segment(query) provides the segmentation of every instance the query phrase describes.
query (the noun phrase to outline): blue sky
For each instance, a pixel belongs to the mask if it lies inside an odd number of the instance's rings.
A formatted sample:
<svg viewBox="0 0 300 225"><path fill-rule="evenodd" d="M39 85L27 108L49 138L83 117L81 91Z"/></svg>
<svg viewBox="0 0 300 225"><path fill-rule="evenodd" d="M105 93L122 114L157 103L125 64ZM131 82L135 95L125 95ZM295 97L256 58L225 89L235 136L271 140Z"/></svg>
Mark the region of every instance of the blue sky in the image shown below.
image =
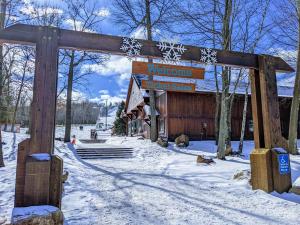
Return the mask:
<svg viewBox="0 0 300 225"><path fill-rule="evenodd" d="M91 65L87 66L93 71L93 74L87 77L88 85L84 88L77 88L74 92L74 97L80 96L92 100L96 102L100 102L104 99L108 99L112 102L117 102L123 99L125 100L131 71L131 63L126 57L116 56L111 56L110 60L109 60L105 66ZM105 12L105 16L100 28L101 33L106 34L122 36L128 36L129 34L122 33L122 28L113 23L113 19L112 0L98 0L99 8ZM35 2L45 3L55 6L63 6L64 4L62 0L36 0ZM133 35L138 38L143 38L145 34L144 34L143 30L137 30ZM25 2L30 2L30 0L22 0ZM291 83L293 83L293 79L291 79ZM159 36L163 35L158 33ZM290 76L293 78L293 75ZM207 79L207 72L206 77Z"/></svg>
<svg viewBox="0 0 300 225"><path fill-rule="evenodd" d="M82 97L96 102L100 102L104 99L107 99L113 103L118 102L123 99L124 101L126 98L127 90L129 82L131 69L131 63L126 57L116 56L112 55L108 61L105 66L91 65L88 66L94 73L86 77L87 81L86 87L77 87L74 91L74 100L78 100L78 97ZM103 18L100 29L101 33L106 34L122 36L126 36L126 34L122 34L121 29L113 23L111 13L112 1L108 0L101 0L97 2L100 10L109 12ZM45 3L48 5L55 7L64 7L63 1L59 0L36 0L35 3L41 4ZM30 0L23 0L26 4L26 2L30 4Z"/></svg>

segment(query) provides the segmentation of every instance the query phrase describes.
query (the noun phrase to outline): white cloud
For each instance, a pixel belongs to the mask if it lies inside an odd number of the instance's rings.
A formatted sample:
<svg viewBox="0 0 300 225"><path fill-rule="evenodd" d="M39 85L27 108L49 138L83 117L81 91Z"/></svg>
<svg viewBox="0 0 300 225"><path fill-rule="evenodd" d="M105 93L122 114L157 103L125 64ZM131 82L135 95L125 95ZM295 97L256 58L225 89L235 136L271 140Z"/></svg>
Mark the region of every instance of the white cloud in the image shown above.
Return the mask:
<svg viewBox="0 0 300 225"><path fill-rule="evenodd" d="M75 20L75 21L71 19L66 19L64 22L70 29L78 31L82 31L87 32L94 33L96 32L90 29L84 28L83 27L83 23L81 21Z"/></svg>
<svg viewBox="0 0 300 225"><path fill-rule="evenodd" d="M122 74L131 73L131 61L129 61L126 57L118 56L111 56L108 62L107 61L104 65L94 64L89 65L85 65L81 68L85 71L89 70L92 72L94 72L102 76L109 76L113 74Z"/></svg>
<svg viewBox="0 0 300 225"><path fill-rule="evenodd" d="M109 91L107 90L101 90L98 92L102 95L105 95L109 94Z"/></svg>
<svg viewBox="0 0 300 225"><path fill-rule="evenodd" d="M127 94L128 89L126 88L122 88L120 91L120 93L125 94Z"/></svg>
<svg viewBox="0 0 300 225"><path fill-rule="evenodd" d="M147 39L147 33L145 27L140 26L140 27L137 28L130 36L137 39ZM154 37L158 35L159 33L160 35L160 31L159 29L155 29L152 33L152 34Z"/></svg>
<svg viewBox="0 0 300 225"><path fill-rule="evenodd" d="M103 17L109 17L111 14L109 9L107 8L103 8L105 7L101 8L97 14L98 16Z"/></svg>
<svg viewBox="0 0 300 225"><path fill-rule="evenodd" d="M129 82L126 81L129 81L131 76L131 73L123 73L125 74L121 74L117 80L118 85L122 87L123 86Z"/></svg>
<svg viewBox="0 0 300 225"><path fill-rule="evenodd" d="M93 72L101 76L110 77L108 76L113 76L117 80L116 81L121 87L129 81L131 74L132 63L131 62L128 58L120 56L111 56L109 61L103 65L94 64L88 65L84 65L82 68L83 72L88 71Z"/></svg>
<svg viewBox="0 0 300 225"><path fill-rule="evenodd" d="M73 90L72 93L72 101L75 102L82 102L87 100L88 99L85 93L84 93L80 91ZM62 100L66 100L67 98L67 94L65 90L64 92L60 94L59 98L60 102Z"/></svg>
<svg viewBox="0 0 300 225"><path fill-rule="evenodd" d="M63 13L63 10L58 8L52 7L36 7L33 5L29 3L28 3L20 9L20 12L25 15L27 15L33 18L38 17L36 16L51 15L59 15Z"/></svg>
<svg viewBox="0 0 300 225"><path fill-rule="evenodd" d="M146 32L145 28L143 27L138 27L130 36L137 39L147 39Z"/></svg>
<svg viewBox="0 0 300 225"><path fill-rule="evenodd" d="M111 103L113 104L122 102L120 101L125 101L125 98L122 96L112 96L108 94L106 95L101 95L100 97L96 97L89 100L92 102L99 103L105 103L107 99L107 103L109 104Z"/></svg>

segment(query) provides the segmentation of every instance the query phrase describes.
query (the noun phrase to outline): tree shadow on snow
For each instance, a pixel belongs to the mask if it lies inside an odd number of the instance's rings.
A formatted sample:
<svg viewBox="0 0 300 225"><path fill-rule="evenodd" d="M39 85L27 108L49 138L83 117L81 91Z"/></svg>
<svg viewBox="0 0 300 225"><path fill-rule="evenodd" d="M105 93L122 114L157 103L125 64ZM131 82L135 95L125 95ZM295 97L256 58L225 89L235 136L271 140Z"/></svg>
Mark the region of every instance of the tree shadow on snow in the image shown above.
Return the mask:
<svg viewBox="0 0 300 225"><path fill-rule="evenodd" d="M106 191L98 191L101 196L107 201L111 201L115 196L110 194L116 191L122 192L124 196L124 200L118 202L121 204L127 204L127 207L135 207L131 201L133 193L130 189L134 187L142 191L148 189L152 191L160 192L165 194L169 197L181 201L186 204L197 208L207 212L224 223L241 224L233 220L233 213L243 214L246 216L253 217L264 220L268 223L272 222L277 223L281 222L274 218L266 216L265 214L256 214L243 209L239 209L228 206L224 200L224 197L229 196L227 200L229 202L234 201L240 201L239 196L227 194L226 196L216 192L212 198L207 197L210 193L211 189L201 187L201 184L196 181L194 185L187 179L163 174L132 172L127 171L119 172L118 171L114 172L92 164L83 160L77 155L76 150L73 145L68 144L69 149L71 150L78 161L82 164L93 170L113 178L112 184L115 188L114 190ZM189 188L193 188L191 191L197 190L197 193L193 196L185 190ZM164 221L156 221L151 214L151 223L155 222L159 223ZM152 196L153 198L157 198L157 202L159 205L160 199L159 193L157 196ZM223 214L226 209L232 213L229 214ZM142 207L142 203L137 206L136 211L140 207ZM147 212L147 207L144 207L143 213ZM159 183L158 186L153 180ZM126 183L125 187L122 183ZM147 217L143 217L144 221ZM218 199L220 203L217 202Z"/></svg>

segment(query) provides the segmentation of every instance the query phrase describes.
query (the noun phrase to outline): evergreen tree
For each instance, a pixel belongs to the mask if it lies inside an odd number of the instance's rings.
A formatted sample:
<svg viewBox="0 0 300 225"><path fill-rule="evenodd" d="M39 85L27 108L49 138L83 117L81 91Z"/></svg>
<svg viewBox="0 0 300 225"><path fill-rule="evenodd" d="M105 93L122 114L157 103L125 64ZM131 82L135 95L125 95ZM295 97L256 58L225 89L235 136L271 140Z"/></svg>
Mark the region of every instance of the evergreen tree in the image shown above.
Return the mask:
<svg viewBox="0 0 300 225"><path fill-rule="evenodd" d="M118 109L116 113L116 118L114 122L114 133L117 135L125 135L126 133L126 124L122 117L121 116L122 111L125 109L125 102L123 101L119 104Z"/></svg>

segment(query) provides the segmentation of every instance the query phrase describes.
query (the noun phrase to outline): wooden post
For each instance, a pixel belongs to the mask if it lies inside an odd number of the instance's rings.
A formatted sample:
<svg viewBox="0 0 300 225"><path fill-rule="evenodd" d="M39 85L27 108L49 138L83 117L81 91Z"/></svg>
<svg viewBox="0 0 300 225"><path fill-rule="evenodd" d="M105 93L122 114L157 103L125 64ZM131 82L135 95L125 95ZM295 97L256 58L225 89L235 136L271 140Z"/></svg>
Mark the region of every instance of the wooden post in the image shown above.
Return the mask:
<svg viewBox="0 0 300 225"><path fill-rule="evenodd" d="M262 104L261 101L260 80L259 77L259 71L257 70L250 70L251 94L252 112L252 113L254 129L254 136L255 148L259 149L260 148L264 148L265 146L264 142L263 127Z"/></svg>
<svg viewBox="0 0 300 225"><path fill-rule="evenodd" d="M286 142L282 136L281 132L281 128L279 108L276 77L275 62L271 56L258 56L259 71L255 70L251 71L250 75L252 94L251 98L252 102L252 112L254 124L254 132L255 150L250 154L251 172L252 170L251 177L252 185L253 189L261 189L271 193L274 189L277 191L287 190L287 187L291 186L290 180L282 178L274 169L276 166L276 157L273 157L274 151L270 151L276 147L286 148ZM275 172L277 176L273 176ZM276 182L279 180L280 178L280 182Z"/></svg>
<svg viewBox="0 0 300 225"><path fill-rule="evenodd" d="M36 53L35 72L33 98L31 114L32 121L31 132L31 143L30 154L37 153L47 153L52 154L53 152L55 121L57 81L58 63L57 65L58 49L58 36L56 28L44 27L39 27L39 28L36 46Z"/></svg>
<svg viewBox="0 0 300 225"><path fill-rule="evenodd" d="M53 155L51 158L51 168L50 185L49 189L50 193L49 204L52 205L57 206L55 207L61 208L62 188L62 182L63 164L63 160L57 156Z"/></svg>
<svg viewBox="0 0 300 225"><path fill-rule="evenodd" d="M50 172L51 162L50 157L46 160L40 160L36 158L31 156L27 156L26 163L25 175L24 198L24 206L43 205L48 205L49 203L49 192Z"/></svg>
<svg viewBox="0 0 300 225"><path fill-rule="evenodd" d="M269 192L273 191L272 173L271 160L271 153L269 149L265 149L264 126L262 104L261 87L260 74L258 70L250 70L251 92L252 114L253 118L254 130L254 139L255 147L254 151L250 154L251 170L251 181L253 189L260 189Z"/></svg>
<svg viewBox="0 0 300 225"><path fill-rule="evenodd" d="M273 184L271 158L271 151L268 149L254 149L250 156L251 166L251 181L252 187L255 191L255 189L259 189L263 190L267 192L272 192L274 189Z"/></svg>
<svg viewBox="0 0 300 225"><path fill-rule="evenodd" d="M58 32L56 28L46 27L39 27L36 39L36 51L35 72L33 94L33 99L31 111L31 136L30 140L23 142L19 145L16 186L15 206L18 207L34 205L42 205L51 204L56 206L60 206L60 202L61 190L58 186L62 183L53 184L54 180L60 182L62 181L56 178L58 173L62 173L62 160L56 160L52 163L53 156L45 161L35 160L32 154L41 153L46 153L50 156L53 154L54 142L55 119L57 86L57 77L58 37ZM51 168L52 165L60 165L59 169ZM54 193L50 188L55 188L54 192L55 196L49 196ZM55 175L50 173L54 171Z"/></svg>
<svg viewBox="0 0 300 225"><path fill-rule="evenodd" d="M17 160L16 178L15 191L15 201L14 203L15 207L22 207L24 204L24 196L25 178L25 174L26 158L28 151L29 153L30 143L30 139L27 139L19 143L18 147Z"/></svg>
<svg viewBox="0 0 300 225"><path fill-rule="evenodd" d="M282 139L280 117L277 87L275 65L275 63L272 57L268 56L258 56L259 64L259 69L260 85L261 95L262 109L263 123L265 146L263 147L270 149L276 147L283 147L281 144Z"/></svg>

